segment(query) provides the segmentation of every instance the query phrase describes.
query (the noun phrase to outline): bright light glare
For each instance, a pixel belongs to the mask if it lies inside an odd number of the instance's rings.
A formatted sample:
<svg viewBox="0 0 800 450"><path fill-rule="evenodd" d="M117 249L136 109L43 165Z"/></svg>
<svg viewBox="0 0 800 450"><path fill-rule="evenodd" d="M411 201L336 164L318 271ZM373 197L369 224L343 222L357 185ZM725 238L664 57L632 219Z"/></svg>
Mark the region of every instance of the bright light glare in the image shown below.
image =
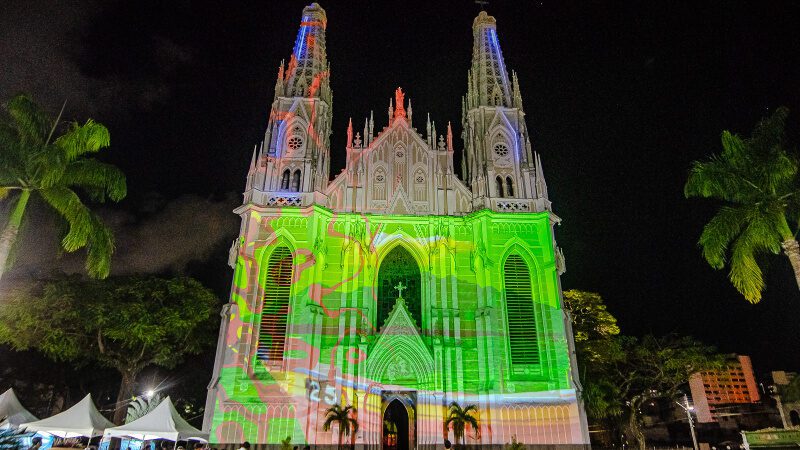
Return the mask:
<svg viewBox="0 0 800 450"><path fill-rule="evenodd" d="M155 391L153 389L149 389L145 392L145 396L149 399L151 398L155 395Z"/></svg>

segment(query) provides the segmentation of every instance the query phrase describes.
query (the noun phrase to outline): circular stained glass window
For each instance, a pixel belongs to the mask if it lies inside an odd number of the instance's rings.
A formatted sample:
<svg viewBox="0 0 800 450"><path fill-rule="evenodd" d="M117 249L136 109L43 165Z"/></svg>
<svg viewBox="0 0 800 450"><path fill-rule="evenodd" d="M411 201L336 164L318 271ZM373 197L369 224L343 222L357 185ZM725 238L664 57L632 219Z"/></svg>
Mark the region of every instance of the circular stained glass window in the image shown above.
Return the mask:
<svg viewBox="0 0 800 450"><path fill-rule="evenodd" d="M404 152L401 150L397 150L396 155L397 158L402 158L404 156Z"/></svg>
<svg viewBox="0 0 800 450"><path fill-rule="evenodd" d="M424 181L424 177L422 175L418 175L416 178L416 182L419 183L425 182Z"/></svg>
<svg viewBox="0 0 800 450"><path fill-rule="evenodd" d="M503 143L499 143L495 144L494 149L495 154L501 157L506 156L508 155L509 151L508 147Z"/></svg>
<svg viewBox="0 0 800 450"><path fill-rule="evenodd" d="M379 182L383 182L385 180L384 175L380 174L376 176L376 181Z"/></svg>
<svg viewBox="0 0 800 450"><path fill-rule="evenodd" d="M299 149L303 144L303 140L302 138L297 136L293 136L288 139L287 144L288 148L295 150Z"/></svg>

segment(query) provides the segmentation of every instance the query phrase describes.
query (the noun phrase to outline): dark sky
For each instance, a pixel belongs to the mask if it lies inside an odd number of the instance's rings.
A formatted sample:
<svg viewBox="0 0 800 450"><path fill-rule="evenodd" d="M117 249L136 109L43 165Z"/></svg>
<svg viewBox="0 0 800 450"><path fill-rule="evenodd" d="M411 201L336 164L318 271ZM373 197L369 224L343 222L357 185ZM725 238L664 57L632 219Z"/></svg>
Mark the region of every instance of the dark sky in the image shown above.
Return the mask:
<svg viewBox="0 0 800 450"><path fill-rule="evenodd" d="M499 38L508 68L517 70L534 147L541 153L554 210L564 220L556 234L568 260L563 286L601 292L627 334L680 332L717 345L724 351L751 354L757 370L800 369L800 338L795 325L800 317L800 294L783 257L769 259L768 291L760 305L749 305L727 282L725 271L713 271L701 258L696 242L703 225L713 212L713 203L683 199L682 188L690 162L718 151L721 129L747 134L758 119L783 104L795 111L790 117L790 134L797 143L800 70L800 2L786 2L542 1L492 1L487 10L497 18ZM183 252L203 281L224 293L232 273L225 269L226 247L237 231L236 219L192 215L193 207L226 214L236 206L241 192L252 149L263 135L279 62L290 55L304 1L221 2L211 3L180 1L92 2L6 0L0 7L0 99L24 89L55 111L66 97L68 117L92 117L110 127L113 145L106 158L128 174L130 197L108 215L121 215L139 254ZM334 97L333 175L343 167L345 126L350 115L359 126L372 108L379 129L385 124L388 99L397 85L402 86L412 100L418 129L429 111L441 130L449 119L460 136L460 98L464 93L472 46L471 23L478 10L471 1L339 1L322 3L329 16L327 39ZM176 247L189 246L208 220L224 221L217 240L202 236L208 248L197 254ZM124 271L130 262L124 258L115 270ZM176 241L166 228L188 239Z"/></svg>

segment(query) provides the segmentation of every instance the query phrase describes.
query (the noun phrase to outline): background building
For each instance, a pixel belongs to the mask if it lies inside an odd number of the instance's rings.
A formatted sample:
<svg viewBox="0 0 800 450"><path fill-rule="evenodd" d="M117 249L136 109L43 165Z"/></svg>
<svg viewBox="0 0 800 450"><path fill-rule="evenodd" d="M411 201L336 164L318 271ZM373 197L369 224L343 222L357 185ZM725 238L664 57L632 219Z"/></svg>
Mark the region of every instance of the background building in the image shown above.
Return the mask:
<svg viewBox="0 0 800 450"><path fill-rule="evenodd" d="M690 378L689 382L691 393L698 422L703 423L726 421L726 414L731 412L731 406L760 403L760 396L749 356L739 355L730 359L726 368L695 373Z"/></svg>
<svg viewBox="0 0 800 450"><path fill-rule="evenodd" d="M523 444L588 444L586 421L579 399L570 326L563 311L559 277L565 265L554 238L553 226L561 220L551 211L540 158L532 149L516 75L507 71L499 44L495 20L482 11L473 22L473 59L462 104L464 152L460 179L453 166L454 144L452 128L416 115L400 87L395 92L382 119L371 113L360 130L349 124L344 145L346 168L330 182L331 93L325 43L327 15L317 3L305 8L289 64L280 64L265 140L255 149L247 178L243 205L236 210L242 220L240 235L231 250L231 264L235 270L230 302L224 309L215 367L209 393L205 425L215 443L277 443L289 436L293 443L336 444L337 432L322 430L326 409L335 404L356 406L360 430L348 442L373 448L394 444L400 449L442 445L445 438L455 438L443 425L449 403L478 406L479 430L468 430L467 444L506 444L515 436ZM424 135L413 126L424 123Z"/></svg>

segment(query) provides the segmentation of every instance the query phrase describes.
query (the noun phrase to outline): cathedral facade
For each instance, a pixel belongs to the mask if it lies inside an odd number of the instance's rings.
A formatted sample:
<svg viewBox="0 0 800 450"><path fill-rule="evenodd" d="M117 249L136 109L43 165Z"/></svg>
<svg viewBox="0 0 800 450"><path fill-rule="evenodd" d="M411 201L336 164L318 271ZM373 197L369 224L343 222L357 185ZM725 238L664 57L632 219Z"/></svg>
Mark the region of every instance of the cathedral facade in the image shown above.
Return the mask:
<svg viewBox="0 0 800 450"><path fill-rule="evenodd" d="M531 146L516 74L509 75L502 57L494 18L482 11L473 22L473 59L462 104L463 154L458 177L454 163L454 140L451 124L438 130L428 117L415 122L411 103L398 87L382 120L371 115L360 130L348 124L345 144L346 167L330 181L331 99L325 40L327 16L318 3L305 7L290 61L279 68L268 128L249 165L243 204L234 211L242 217L240 235L231 248L230 263L235 271L229 303L225 306L204 424L213 442L277 444L288 437L294 445L338 444L338 423L328 430L323 426L328 408L354 406L350 414L360 429L344 437L345 442L363 448L411 449L439 445L456 437L445 424L449 404L474 405L478 428L467 427L466 444L506 444L514 438L525 444L588 444L569 323L563 310L559 277L565 266L552 229L560 219L551 210L540 158ZM412 125L425 122L424 135Z"/></svg>

